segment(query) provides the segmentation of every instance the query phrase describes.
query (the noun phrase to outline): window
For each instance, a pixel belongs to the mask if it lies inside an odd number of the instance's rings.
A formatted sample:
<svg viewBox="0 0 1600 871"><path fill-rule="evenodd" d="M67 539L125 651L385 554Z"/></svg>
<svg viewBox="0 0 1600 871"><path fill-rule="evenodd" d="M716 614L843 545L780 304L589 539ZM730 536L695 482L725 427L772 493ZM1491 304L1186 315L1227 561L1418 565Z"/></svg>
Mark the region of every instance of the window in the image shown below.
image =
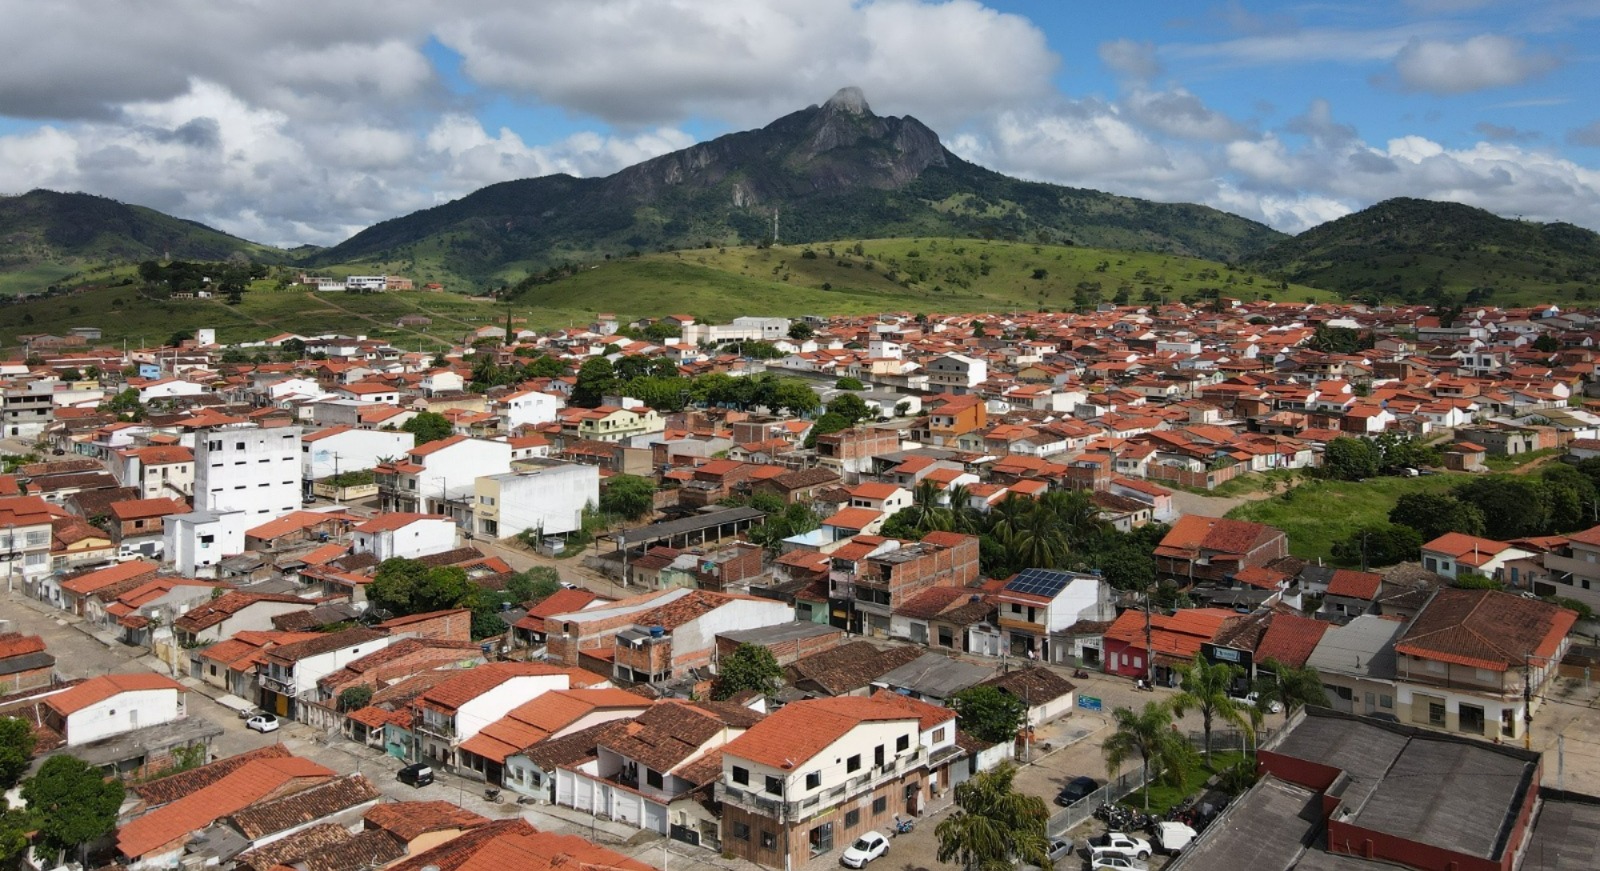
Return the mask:
<svg viewBox="0 0 1600 871"><path fill-rule="evenodd" d="M1485 720L1485 712L1483 707L1474 705L1461 704L1459 708L1459 730L1464 733L1480 735L1484 734Z"/></svg>
<svg viewBox="0 0 1600 871"><path fill-rule="evenodd" d="M741 822L735 821L732 826L732 833L734 838L745 841L748 841L750 837L750 829L748 824Z"/></svg>
<svg viewBox="0 0 1600 871"><path fill-rule="evenodd" d="M878 745L874 750L874 767L883 768L885 761L885 745Z"/></svg>
<svg viewBox="0 0 1600 871"><path fill-rule="evenodd" d="M905 735L902 735L897 738L896 745L896 752L902 752L909 748L909 736Z"/></svg>
<svg viewBox="0 0 1600 871"><path fill-rule="evenodd" d="M1446 721L1445 706L1443 702L1429 702L1428 707L1428 724L1440 727L1444 726Z"/></svg>
<svg viewBox="0 0 1600 871"><path fill-rule="evenodd" d="M664 789L664 779L662 773L651 769L646 769L646 784L651 787L657 789Z"/></svg>
<svg viewBox="0 0 1600 871"><path fill-rule="evenodd" d="M844 819L844 826L848 829L858 826L860 821L860 813L859 809L854 809L846 812Z"/></svg>
<svg viewBox="0 0 1600 871"><path fill-rule="evenodd" d="M940 727L932 732L932 742L937 743L944 741L946 737L946 727Z"/></svg>
<svg viewBox="0 0 1600 871"><path fill-rule="evenodd" d="M769 775L765 777L765 791L770 794L775 795L783 795L783 779Z"/></svg>
<svg viewBox="0 0 1600 871"><path fill-rule="evenodd" d="M1379 707L1381 708L1388 709L1393 707L1393 701L1392 696L1381 694L1379 696Z"/></svg>
<svg viewBox="0 0 1600 871"><path fill-rule="evenodd" d="M732 778L735 783L743 785L748 785L749 781L749 771L743 767L737 766L732 766Z"/></svg>
<svg viewBox="0 0 1600 871"><path fill-rule="evenodd" d="M879 796L874 799L872 807L872 811L874 815L880 815L887 810L887 796Z"/></svg>
<svg viewBox="0 0 1600 871"><path fill-rule="evenodd" d="M805 781L805 789L812 790L819 788L821 783L821 775L820 771L815 771L807 774Z"/></svg>
<svg viewBox="0 0 1600 871"><path fill-rule="evenodd" d="M861 756L858 754L852 756L847 759L846 766L847 773L858 771L861 766Z"/></svg>
<svg viewBox="0 0 1600 871"><path fill-rule="evenodd" d="M761 833L761 846L766 849L776 849L776 834L770 831L764 830Z"/></svg>

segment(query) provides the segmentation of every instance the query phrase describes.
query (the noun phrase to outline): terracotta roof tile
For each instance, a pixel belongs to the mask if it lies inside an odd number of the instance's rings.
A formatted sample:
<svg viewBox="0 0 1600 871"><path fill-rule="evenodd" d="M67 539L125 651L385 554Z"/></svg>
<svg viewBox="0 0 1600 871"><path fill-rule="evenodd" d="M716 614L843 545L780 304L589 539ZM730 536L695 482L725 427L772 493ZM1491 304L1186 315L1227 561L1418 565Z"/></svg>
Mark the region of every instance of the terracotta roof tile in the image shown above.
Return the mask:
<svg viewBox="0 0 1600 871"><path fill-rule="evenodd" d="M724 755L778 768L791 769L802 767L814 756L862 723L870 721L918 720L918 715L895 703L874 698L839 697L835 698L803 700L789 703L723 747Z"/></svg>
<svg viewBox="0 0 1600 871"><path fill-rule="evenodd" d="M292 755L281 743L266 746L224 758L202 766L132 786L131 790L149 805L167 804L216 782L246 764L260 759L286 758Z"/></svg>
<svg viewBox="0 0 1600 871"><path fill-rule="evenodd" d="M137 673L103 675L89 679L67 691L49 696L44 702L59 714L68 716L91 705L125 692L160 690L174 690L180 693L188 692L184 686L163 675L143 672Z"/></svg>
<svg viewBox="0 0 1600 871"><path fill-rule="evenodd" d="M216 781L167 805L127 823L117 833L117 849L124 856L134 860L174 842L187 840L189 835L206 827L213 822L301 784L310 785L333 776L332 771L307 759L290 756L283 758L255 759Z"/></svg>
<svg viewBox="0 0 1600 871"><path fill-rule="evenodd" d="M1289 613L1275 613L1255 650L1256 663L1272 658L1294 668L1302 668L1322 637L1333 624Z"/></svg>
<svg viewBox="0 0 1600 871"><path fill-rule="evenodd" d="M367 827L381 829L409 842L422 834L451 829L473 829L490 823L489 819L447 801L430 801L392 802L379 805L368 810L364 817Z"/></svg>
<svg viewBox="0 0 1600 871"><path fill-rule="evenodd" d="M1522 667L1529 658L1546 665L1577 620L1577 613L1548 603L1498 591L1443 588L1437 591L1396 642L1397 653L1498 671Z"/></svg>
<svg viewBox="0 0 1600 871"><path fill-rule="evenodd" d="M234 826L249 839L254 840L345 811L365 803L378 801L382 797L375 784L361 774L354 774L277 799L253 804L232 814L231 819Z"/></svg>

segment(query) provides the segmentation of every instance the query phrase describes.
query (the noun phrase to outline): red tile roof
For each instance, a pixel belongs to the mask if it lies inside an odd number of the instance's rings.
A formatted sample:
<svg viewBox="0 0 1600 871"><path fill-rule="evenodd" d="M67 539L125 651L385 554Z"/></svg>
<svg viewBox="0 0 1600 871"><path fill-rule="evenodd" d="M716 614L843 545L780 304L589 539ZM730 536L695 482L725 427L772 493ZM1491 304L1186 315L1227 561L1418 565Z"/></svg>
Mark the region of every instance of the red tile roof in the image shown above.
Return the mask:
<svg viewBox="0 0 1600 871"><path fill-rule="evenodd" d="M412 513L392 512L378 515L365 523L353 528L357 531L366 533L397 530L420 520L449 520L449 518L439 515Z"/></svg>
<svg viewBox="0 0 1600 871"><path fill-rule="evenodd" d="M1523 667L1530 659L1537 665L1548 666L1578 618L1575 612L1544 602L1498 591L1440 588L1397 640L1395 651L1405 655L1496 671Z"/></svg>
<svg viewBox="0 0 1600 871"><path fill-rule="evenodd" d="M278 794L297 783L309 786L332 777L334 772L310 760L296 757L255 760L203 788L124 825L116 834L118 851L127 858L136 859L175 842L186 840L190 834L205 828L215 821Z"/></svg>
<svg viewBox="0 0 1600 871"><path fill-rule="evenodd" d="M406 841L410 841L424 834L451 829L473 829L489 823L490 819L446 801L413 801L381 804L367 811L363 818L368 827L387 831Z"/></svg>
<svg viewBox="0 0 1600 871"><path fill-rule="evenodd" d="M1355 598L1369 601L1377 597L1383 578L1382 574L1343 569L1335 570L1329 582L1327 594Z"/></svg>
<svg viewBox="0 0 1600 871"><path fill-rule="evenodd" d="M46 697L45 703L62 716L68 716L89 706L105 700L124 692L171 690L186 692L186 688L170 678L154 673L129 673L104 675L88 679L69 690Z"/></svg>
<svg viewBox="0 0 1600 871"><path fill-rule="evenodd" d="M1303 667L1323 635L1333 624L1289 613L1275 613L1255 650L1255 661L1259 663L1267 659L1273 659L1295 668Z"/></svg>
<svg viewBox="0 0 1600 871"><path fill-rule="evenodd" d="M896 703L874 698L844 697L796 701L786 705L723 747L724 757L734 757L785 770L801 767L813 757L862 723L872 721L915 720L920 717Z"/></svg>

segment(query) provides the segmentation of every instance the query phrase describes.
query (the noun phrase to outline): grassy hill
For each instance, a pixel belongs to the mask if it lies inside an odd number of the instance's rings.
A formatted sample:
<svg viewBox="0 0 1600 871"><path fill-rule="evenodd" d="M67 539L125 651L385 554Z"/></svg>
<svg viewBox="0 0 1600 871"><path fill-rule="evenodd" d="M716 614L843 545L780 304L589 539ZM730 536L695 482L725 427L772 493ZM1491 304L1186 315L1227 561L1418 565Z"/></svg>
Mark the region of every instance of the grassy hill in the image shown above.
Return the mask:
<svg viewBox="0 0 1600 871"><path fill-rule="evenodd" d="M1600 234L1568 224L1547 224L1503 218L1483 210L1458 204L1403 198L1390 200L1308 230L1244 261L1245 266L1276 276L1334 291L1349 299L1432 303L1449 293L1456 301L1475 304L1524 305L1540 302L1584 301L1600 297Z"/></svg>
<svg viewBox="0 0 1600 871"><path fill-rule="evenodd" d="M22 195L0 197L0 293L28 293L44 291L49 285L95 282L110 269L148 259L173 259L222 261L239 255L261 263L287 263L288 253L234 237L198 223L170 216L154 210L88 194L34 190Z"/></svg>
<svg viewBox="0 0 1600 871"><path fill-rule="evenodd" d="M590 323L597 312L613 312L628 318L686 312L722 323L738 315L861 314L896 310L946 313L1069 308L1075 304L1079 283L1099 284L1099 299L1110 302L1124 286L1135 302L1144 297L1179 299L1212 288L1231 296L1301 301L1329 299L1325 293L1294 284L1285 290L1254 274L1209 261L1159 254L978 240L931 238L851 241L817 245L700 249L611 260L551 283L527 286L509 304L518 322L541 328ZM160 300L143 297L135 286L114 286L0 307L0 342L14 344L19 333L61 333L75 326L100 326L107 342L154 343L181 329L216 327L223 342L251 341L282 332L318 333L339 331L387 338L411 349L452 342L479 325L504 322L508 306L446 293L323 294L294 289L278 290L274 280L258 281L237 307L220 300ZM394 321L408 313L431 317L429 326L399 328ZM113 285L132 270L106 273Z"/></svg>

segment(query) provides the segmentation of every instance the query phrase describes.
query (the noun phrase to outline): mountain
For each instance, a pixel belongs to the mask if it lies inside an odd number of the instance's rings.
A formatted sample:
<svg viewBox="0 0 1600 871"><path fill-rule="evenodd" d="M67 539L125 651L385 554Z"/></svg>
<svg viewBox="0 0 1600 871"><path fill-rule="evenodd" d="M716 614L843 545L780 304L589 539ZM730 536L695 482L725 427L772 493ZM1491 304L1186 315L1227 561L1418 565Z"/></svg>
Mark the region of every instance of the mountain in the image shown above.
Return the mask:
<svg viewBox="0 0 1600 871"><path fill-rule="evenodd" d="M967 162L943 147L936 133L915 119L876 116L858 89L846 87L822 105L791 113L760 129L730 134L640 163L602 179L557 175L499 183L438 207L382 222L311 258L311 264L375 263L428 280L429 268L472 279L506 278L556 264L590 261L636 252L749 244L771 236L776 212L778 237L786 244L892 236L1000 237L1169 253L1229 261L1261 251L1284 236L1264 225L1203 206L1157 203L1093 191L1014 179Z"/></svg>
<svg viewBox="0 0 1600 871"><path fill-rule="evenodd" d="M1481 209L1459 204L1398 197L1317 226L1244 260L1245 266L1270 275L1364 299L1432 303L1446 293L1468 303L1518 304L1588 298L1600 289L1600 234L1567 223L1541 223L1503 218Z"/></svg>
<svg viewBox="0 0 1600 871"><path fill-rule="evenodd" d="M239 252L258 262L286 262L286 253L241 239L192 221L176 218L148 208L88 194L34 190L22 195L0 197L0 272L41 265L65 266L98 261L138 261L152 258L221 261Z"/></svg>

